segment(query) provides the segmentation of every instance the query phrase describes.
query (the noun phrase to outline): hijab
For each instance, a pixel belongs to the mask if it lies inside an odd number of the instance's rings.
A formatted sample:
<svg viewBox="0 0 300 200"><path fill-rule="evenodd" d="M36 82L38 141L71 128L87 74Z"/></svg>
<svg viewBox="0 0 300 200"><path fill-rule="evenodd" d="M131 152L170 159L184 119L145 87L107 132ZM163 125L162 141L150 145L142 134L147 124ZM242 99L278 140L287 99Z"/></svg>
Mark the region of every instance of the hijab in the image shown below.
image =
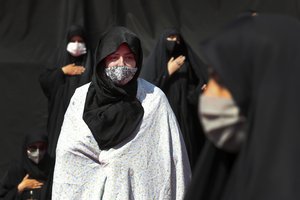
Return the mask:
<svg viewBox="0 0 300 200"><path fill-rule="evenodd" d="M240 152L235 163L222 199L239 200L248 200L253 199L262 200L300 199L299 185L300 181L300 161L298 157L299 152L300 130L300 109L299 105L300 95L298 91L300 87L299 77L300 49L300 25L298 20L287 16L260 14L253 16L249 14L241 16L228 25L222 33L202 45L203 51L208 62L219 76L223 83L230 91L234 100L241 110L242 114L246 116L248 125L247 139Z"/></svg>
<svg viewBox="0 0 300 200"><path fill-rule="evenodd" d="M186 58L185 63L189 63L190 67L189 71L189 75L193 75L197 77L201 86L207 82L207 74L206 67L203 62L199 59L190 47L185 41L178 30L174 28L166 30L162 33L153 50L147 59L145 63L145 67L143 69L141 73L141 77L145 79L158 86L162 85L163 78L168 77L168 73L167 64L171 57L175 59L180 55L184 55ZM179 44L175 41L168 41L166 37L173 35L178 37L180 42Z"/></svg>
<svg viewBox="0 0 300 200"><path fill-rule="evenodd" d="M51 64L50 68L60 68L66 65L74 63L77 65L85 67L85 72L82 74L78 76L66 76L65 78L66 82L64 92L66 96L64 100L66 105L68 105L69 101L71 98L76 88L87 83L91 80L93 66L92 65L92 54L87 40L85 31L83 27L79 25L71 25L67 31L66 38L65 36L65 41L63 41L63 45L59 48L54 56L53 61L56 63ZM71 55L67 50L67 46L73 36L81 36L86 46L87 52L88 53L76 57Z"/></svg>
<svg viewBox="0 0 300 200"><path fill-rule="evenodd" d="M22 147L19 156L18 160L11 163L8 170L5 174L1 181L0 186L0 198L9 199L15 199L19 195L17 189L18 184L20 184L24 177L28 174L30 179L35 179L44 182L44 186L40 189L37 189L41 199L49 199L46 198L48 190L48 182L50 169L52 165L50 157L47 152L38 164L34 163L31 159L28 158L27 151L27 147L37 142L42 142L48 144L47 136L44 128L34 128L30 130L25 136L23 140ZM26 190L20 195L24 198L28 194L28 190Z"/></svg>
<svg viewBox="0 0 300 200"><path fill-rule="evenodd" d="M38 164L34 163L33 161L28 158L27 152L27 148L31 145L38 142L44 142L47 148L48 142L47 136L45 133L39 132L35 132L31 131L24 139L22 150L22 165L24 169L29 175L30 178L40 180L47 180L48 175L50 166L50 159L48 154L46 153L43 158L42 158Z"/></svg>
<svg viewBox="0 0 300 200"><path fill-rule="evenodd" d="M175 29L168 29L162 34L150 55L144 65L141 73L141 77L159 87L166 95L178 121L186 146L192 168L193 168L195 164L200 152L205 139L199 122L197 116L197 105L199 93L201 93L201 88L207 81L207 76L206 67L203 62L199 59L189 46L184 40L180 33ZM170 76L168 73L168 62L171 57L177 58L180 55L185 56L185 60L182 66ZM180 42L172 41L166 39L170 36L177 36Z"/></svg>
<svg viewBox="0 0 300 200"><path fill-rule="evenodd" d="M95 67L92 81L87 94L83 117L84 120L90 129L101 150L106 150L115 146L131 135L139 126L143 117L144 110L136 95L138 86L137 81L141 68L143 55L139 38L131 31L124 27L113 27L103 35L98 44L95 54ZM136 66L138 69L133 79L123 86L116 85L108 78L104 72L105 67L104 60L107 56L115 52L122 43L126 43L134 55L136 60Z"/></svg>
<svg viewBox="0 0 300 200"><path fill-rule="evenodd" d="M77 88L91 81L92 72L93 68L92 63L92 54L89 46L87 42L86 34L82 26L77 25L73 25L69 27L61 46L56 50L47 67L42 73L40 77L40 82L43 90L45 94L48 98L48 109L49 115L48 119L49 147L50 156L54 157L56 148L56 146L59 135L63 121L65 112L69 104L69 102L76 89ZM81 36L86 44L87 53L78 57L72 56L67 50L67 46L73 36ZM74 63L77 65L85 67L85 71L82 75L71 76L63 74L61 67Z"/></svg>

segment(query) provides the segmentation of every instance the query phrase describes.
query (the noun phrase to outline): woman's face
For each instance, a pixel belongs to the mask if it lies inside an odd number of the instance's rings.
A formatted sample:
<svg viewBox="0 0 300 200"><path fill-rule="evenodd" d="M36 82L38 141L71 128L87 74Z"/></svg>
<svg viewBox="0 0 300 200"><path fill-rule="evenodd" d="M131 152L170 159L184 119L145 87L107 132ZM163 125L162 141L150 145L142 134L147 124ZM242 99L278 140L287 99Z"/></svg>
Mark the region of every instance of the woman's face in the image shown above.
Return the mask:
<svg viewBox="0 0 300 200"><path fill-rule="evenodd" d="M173 41L178 43L179 45L180 43L180 39L178 35L170 35L165 39L168 41Z"/></svg>
<svg viewBox="0 0 300 200"><path fill-rule="evenodd" d="M132 53L127 44L124 43L119 46L119 47L115 52L109 55L105 58L105 65L108 69L108 67L119 66L123 66L132 67L132 68L136 67L136 62L134 54Z"/></svg>
<svg viewBox="0 0 300 200"><path fill-rule="evenodd" d="M44 142L34 142L36 143L30 144L27 148L27 154L28 158L34 162L34 163L38 164L43 158L46 152L47 148L47 144Z"/></svg>
<svg viewBox="0 0 300 200"><path fill-rule="evenodd" d="M69 42L73 42L84 43L84 41L82 37L78 35L73 36L71 37Z"/></svg>

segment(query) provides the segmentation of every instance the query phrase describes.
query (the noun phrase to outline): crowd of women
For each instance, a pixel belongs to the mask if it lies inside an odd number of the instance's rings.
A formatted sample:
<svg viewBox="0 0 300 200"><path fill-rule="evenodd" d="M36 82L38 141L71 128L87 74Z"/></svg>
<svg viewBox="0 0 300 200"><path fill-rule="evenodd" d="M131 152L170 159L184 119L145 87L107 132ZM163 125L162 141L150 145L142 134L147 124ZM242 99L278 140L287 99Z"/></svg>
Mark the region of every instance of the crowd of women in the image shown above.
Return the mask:
<svg viewBox="0 0 300 200"><path fill-rule="evenodd" d="M199 44L203 58L199 58L177 29L169 29L163 32L149 56L144 60L140 37L127 28L119 26L109 28L100 38L95 50L91 50L85 31L81 26L70 26L62 45L40 75L40 84L48 100L49 113L47 130L34 128L26 134L20 158L14 162L0 182L0 199L136 199L144 200L153 199L244 200L289 200L300 199L300 179L298 154L300 137L300 110L299 106L300 96L297 91L300 87L298 75L300 59L300 22L292 17L247 12L238 16L224 27L219 33Z"/></svg>

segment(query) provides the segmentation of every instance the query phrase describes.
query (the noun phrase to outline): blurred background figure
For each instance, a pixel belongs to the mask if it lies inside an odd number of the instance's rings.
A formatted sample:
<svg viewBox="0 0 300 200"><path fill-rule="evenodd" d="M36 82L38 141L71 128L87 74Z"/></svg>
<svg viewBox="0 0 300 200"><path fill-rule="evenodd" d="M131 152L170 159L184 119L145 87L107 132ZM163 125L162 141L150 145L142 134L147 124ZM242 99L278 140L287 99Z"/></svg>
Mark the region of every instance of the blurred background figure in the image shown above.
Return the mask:
<svg viewBox="0 0 300 200"><path fill-rule="evenodd" d="M22 151L19 160L12 162L12 163L0 183L0 198L5 200L30 199L39 200L43 199L48 199L47 182L50 168L51 164L50 157L47 152L47 148L48 142L46 132L46 130L37 129L33 129L30 133L25 136Z"/></svg>
<svg viewBox="0 0 300 200"><path fill-rule="evenodd" d="M78 25L72 25L68 30L65 40L62 42L62 46L54 53L54 57L51 59L50 63L40 75L40 83L44 92L48 99L48 123L49 145L49 152L51 157L54 157L55 153L56 145L64 117L65 112L68 106L70 100L76 88L90 81L92 73L92 54L89 47L84 29Z"/></svg>
<svg viewBox="0 0 300 200"><path fill-rule="evenodd" d="M186 43L178 31L174 29L171 29L164 32L159 39L153 50L150 54L143 67L140 76L148 81L161 88L166 95L179 123L184 139L188 153L191 165L193 168L204 142L204 137L197 115L197 108L198 96L207 81L206 69L205 65L201 62Z"/></svg>
<svg viewBox="0 0 300 200"><path fill-rule="evenodd" d="M238 153L236 158L230 161L229 157L215 163L211 162L212 157L207 155L199 160L197 167L198 172L194 178L187 199L258 200L300 199L299 187L300 181L300 175L299 171L300 163L298 156L300 149L300 126L299 122L300 116L300 109L299 105L300 95L297 91L300 89L299 75L300 51L300 24L298 20L290 17L279 15L256 14L246 13L228 25L222 33L203 44L203 52L207 61L212 67L210 79L206 90L200 98L200 117L205 131L209 139L219 151ZM209 191L218 193L217 198L208 198L199 192L206 190L200 186L205 186ZM204 180L201 174L205 174L209 169L214 178ZM213 164L204 168L205 162ZM221 167L226 161L229 165ZM207 184L213 181L215 185Z"/></svg>

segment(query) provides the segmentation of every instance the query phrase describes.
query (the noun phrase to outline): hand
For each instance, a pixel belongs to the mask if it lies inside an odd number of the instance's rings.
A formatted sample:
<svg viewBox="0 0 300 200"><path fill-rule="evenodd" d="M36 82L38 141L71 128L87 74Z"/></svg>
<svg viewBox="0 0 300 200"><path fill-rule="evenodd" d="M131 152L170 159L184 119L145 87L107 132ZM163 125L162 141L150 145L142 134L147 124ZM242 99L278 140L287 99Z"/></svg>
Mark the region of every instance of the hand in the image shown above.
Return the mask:
<svg viewBox="0 0 300 200"><path fill-rule="evenodd" d="M77 75L82 75L80 74L84 73L85 69L83 66L77 66L73 63L74 64L65 65L67 66L62 67L62 70L65 75L72 75L70 76Z"/></svg>
<svg viewBox="0 0 300 200"><path fill-rule="evenodd" d="M174 57L171 58L168 62L168 72L170 76L175 72L183 65L185 60L185 56L179 55L181 56L178 56L174 61Z"/></svg>
<svg viewBox="0 0 300 200"><path fill-rule="evenodd" d="M43 182L39 182L38 180L34 179L29 179L29 175L27 174L23 179L21 183L19 184L17 188L19 193L21 193L26 189L32 189L41 188L43 186Z"/></svg>

